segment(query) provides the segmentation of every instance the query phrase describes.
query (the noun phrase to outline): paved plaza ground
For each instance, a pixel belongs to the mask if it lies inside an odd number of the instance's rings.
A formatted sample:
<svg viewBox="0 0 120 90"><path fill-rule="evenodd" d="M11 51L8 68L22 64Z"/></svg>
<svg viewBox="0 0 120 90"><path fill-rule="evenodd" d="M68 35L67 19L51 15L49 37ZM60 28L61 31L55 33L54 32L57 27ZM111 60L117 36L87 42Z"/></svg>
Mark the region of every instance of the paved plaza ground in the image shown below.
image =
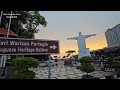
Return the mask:
<svg viewBox="0 0 120 90"><path fill-rule="evenodd" d="M59 66L55 67L51 67L51 79L81 79L83 74L84 75L87 73L80 71L82 70L75 68L77 67L63 66L61 67ZM37 67L39 68L29 69L35 72L36 74L35 79L48 79L48 67ZM108 72L99 71L95 71L92 73L88 73L91 75L95 77L101 77L101 75L110 73ZM105 77L101 78L104 79L104 78Z"/></svg>

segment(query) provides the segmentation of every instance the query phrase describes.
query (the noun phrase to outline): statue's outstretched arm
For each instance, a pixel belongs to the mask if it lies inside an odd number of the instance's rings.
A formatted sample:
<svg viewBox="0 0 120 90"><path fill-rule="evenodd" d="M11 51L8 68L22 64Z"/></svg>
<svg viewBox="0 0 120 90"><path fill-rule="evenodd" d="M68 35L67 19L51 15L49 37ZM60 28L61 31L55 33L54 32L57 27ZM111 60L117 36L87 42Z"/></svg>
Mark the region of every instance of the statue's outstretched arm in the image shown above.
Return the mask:
<svg viewBox="0 0 120 90"><path fill-rule="evenodd" d="M90 35L84 35L86 39L87 38L93 36L97 35L96 34L92 34Z"/></svg>
<svg viewBox="0 0 120 90"><path fill-rule="evenodd" d="M77 40L78 37L70 37L72 38L67 38L67 40Z"/></svg>

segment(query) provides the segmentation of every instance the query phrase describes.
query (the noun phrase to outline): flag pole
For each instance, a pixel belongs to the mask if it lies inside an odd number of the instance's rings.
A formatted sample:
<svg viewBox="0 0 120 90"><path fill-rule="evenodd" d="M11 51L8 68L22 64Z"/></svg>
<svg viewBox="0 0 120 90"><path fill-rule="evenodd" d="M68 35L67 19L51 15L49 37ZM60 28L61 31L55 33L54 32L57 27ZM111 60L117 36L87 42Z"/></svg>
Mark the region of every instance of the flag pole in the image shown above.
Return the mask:
<svg viewBox="0 0 120 90"><path fill-rule="evenodd" d="M12 15L12 10L11 13L9 23L8 27L7 38L9 35L10 27Z"/></svg>
<svg viewBox="0 0 120 90"><path fill-rule="evenodd" d="M4 11L1 11L0 20L0 26L1 24L2 18L3 12Z"/></svg>

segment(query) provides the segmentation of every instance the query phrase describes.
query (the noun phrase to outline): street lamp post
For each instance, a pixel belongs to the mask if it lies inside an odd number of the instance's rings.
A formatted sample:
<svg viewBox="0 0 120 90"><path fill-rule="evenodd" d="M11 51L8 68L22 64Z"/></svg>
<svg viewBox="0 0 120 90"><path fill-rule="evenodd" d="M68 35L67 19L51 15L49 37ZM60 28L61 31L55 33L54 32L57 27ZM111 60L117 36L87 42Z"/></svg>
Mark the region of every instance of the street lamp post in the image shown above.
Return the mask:
<svg viewBox="0 0 120 90"><path fill-rule="evenodd" d="M51 79L51 58L49 54L49 62L48 66L49 72L48 78Z"/></svg>

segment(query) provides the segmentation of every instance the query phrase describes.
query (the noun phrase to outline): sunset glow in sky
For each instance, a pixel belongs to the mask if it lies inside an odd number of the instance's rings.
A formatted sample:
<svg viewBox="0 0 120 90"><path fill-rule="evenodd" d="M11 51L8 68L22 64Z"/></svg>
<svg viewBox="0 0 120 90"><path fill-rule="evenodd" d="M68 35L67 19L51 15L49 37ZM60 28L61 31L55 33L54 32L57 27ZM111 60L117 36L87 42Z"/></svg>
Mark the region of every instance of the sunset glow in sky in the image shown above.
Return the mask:
<svg viewBox="0 0 120 90"><path fill-rule="evenodd" d="M73 40L67 40L67 38L77 36L79 35L79 32L81 32L86 35L89 34L97 34L96 36L92 37L86 39L86 46L91 50L101 49L102 48L107 46L105 35L105 31L109 28L109 29L117 25L118 24L120 24L120 11L40 11L40 14L45 17L45 18L48 23L47 27L45 27L39 26L40 31L36 35L36 39L42 39L59 40L60 42L60 55L62 56L66 54L65 52L68 50L74 50L76 51L75 55L76 53L77 55L78 51L77 41Z"/></svg>

